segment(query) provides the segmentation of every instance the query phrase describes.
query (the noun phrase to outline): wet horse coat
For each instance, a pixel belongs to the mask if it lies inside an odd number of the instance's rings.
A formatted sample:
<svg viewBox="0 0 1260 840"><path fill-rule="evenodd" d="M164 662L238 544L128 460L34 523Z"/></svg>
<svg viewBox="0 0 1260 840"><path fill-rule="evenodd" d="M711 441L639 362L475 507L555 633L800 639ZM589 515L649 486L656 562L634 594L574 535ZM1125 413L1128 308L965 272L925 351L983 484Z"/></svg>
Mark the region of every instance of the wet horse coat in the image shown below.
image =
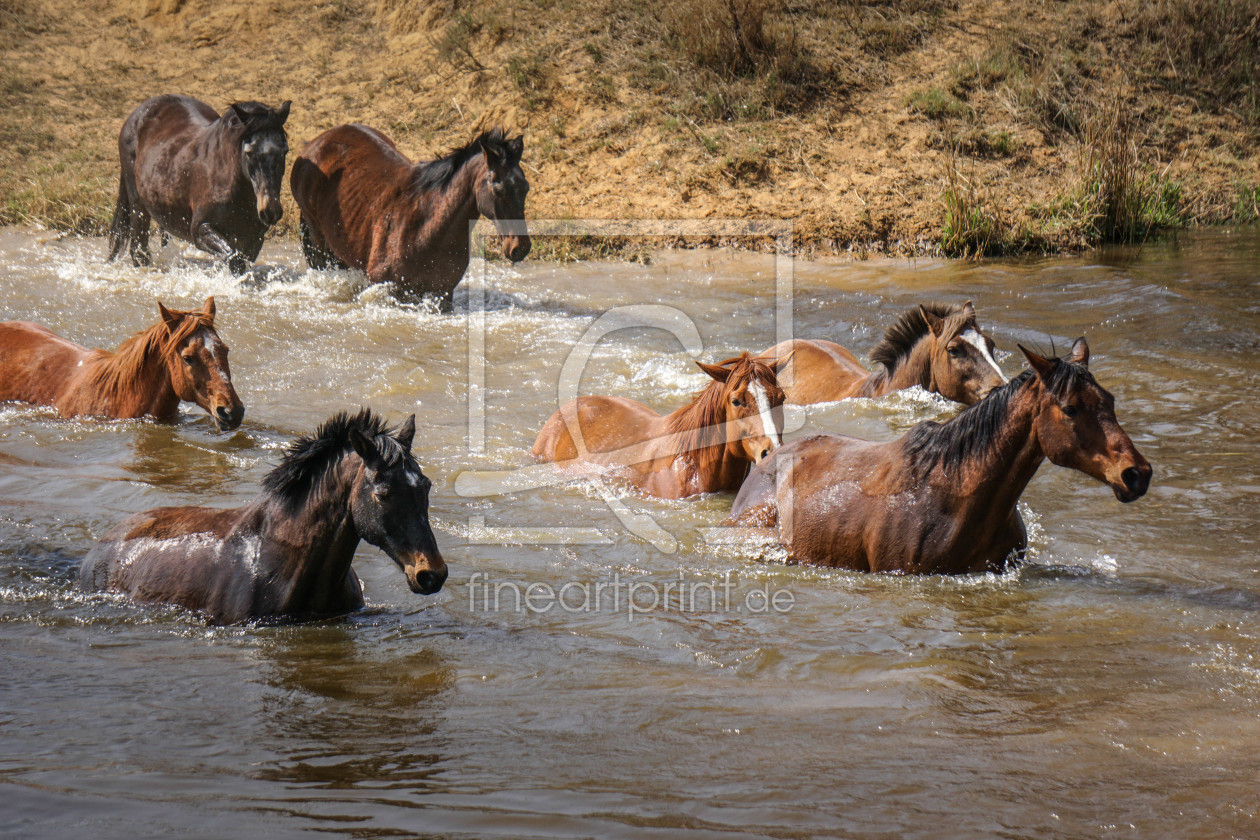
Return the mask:
<svg viewBox="0 0 1260 840"><path fill-rule="evenodd" d="M210 296L201 311L173 311L159 303L160 322L128 339L115 352L89 349L62 338L41 325L28 322L0 322L0 401L16 401L55 406L62 417L97 415L117 419L150 416L167 422L176 418L180 401L194 402L208 412L220 430L238 427L245 410L232 385L227 347L214 328L215 302Z"/></svg>
<svg viewBox="0 0 1260 840"><path fill-rule="evenodd" d="M529 186L520 165L524 138L506 139L500 129L483 133L470 144L432 162L413 164L379 130L353 123L332 128L309 143L295 160L290 188L301 210L300 228L307 261L312 268L340 267L363 270L371 283L391 283L408 298L436 297L443 309L450 310L452 293L469 265L469 225L483 215L492 220L503 239L503 254L515 263L526 258L531 244L524 221L524 205Z"/></svg>
<svg viewBox="0 0 1260 840"><path fill-rule="evenodd" d="M110 231L110 260L128 248L134 266L150 265L149 220L156 221L162 231L189 242L227 263L232 273L241 274L259 255L266 231L282 217L280 194L288 145L284 127L290 104L287 100L274 110L258 102L234 103L220 115L207 104L187 96L165 95L146 100L129 115L119 135L120 173L119 195Z"/></svg>
<svg viewBox="0 0 1260 840"><path fill-rule="evenodd" d="M650 494L666 498L680 498L701 493L736 491L751 465L765 457L780 443L782 393L775 375L786 359L769 364L746 353L715 365L696 364L714 380L688 404L665 416L634 400L608 396L581 397L565 404L547 420L535 441L531 454L540 459L575 466L582 464L615 469L620 478Z"/></svg>
<svg viewBox="0 0 1260 840"><path fill-rule="evenodd" d="M411 591L428 595L441 589L448 572L428 522L429 483L410 452L415 429L414 416L392 433L380 418L365 410L355 415L338 414L322 425L315 435L297 439L281 462L264 480L262 494L240 508L165 507L134 515L108 531L85 557L78 576L82 589L120 591L139 601L175 604L204 613L214 623L234 623L257 618L310 618L343 614L364 606L362 587L351 565L360 538L384 550L404 572Z"/></svg>
<svg viewBox="0 0 1260 840"><path fill-rule="evenodd" d="M835 435L811 436L787 444L753 470L736 498L727 525L770 529L787 550L790 561L874 572L958 574L1001 570L1026 547L1026 532L1015 504L1043 460L1081 471L1109 485L1120 502L1131 502L1145 494L1152 469L1115 419L1113 398L1088 373L1088 345L1080 338L1068 360L1046 359L1024 349L1032 368L947 423L923 422L897 441L879 443Z"/></svg>
<svg viewBox="0 0 1260 840"><path fill-rule="evenodd" d="M1007 381L993 357L994 341L979 328L971 301L963 305L927 304L904 311L870 355L882 367L874 373L867 371L850 351L832 341L795 339L773 346L761 355L775 358L792 353L792 362L780 377L789 403L810 404L859 397L877 397L916 385L968 406Z"/></svg>

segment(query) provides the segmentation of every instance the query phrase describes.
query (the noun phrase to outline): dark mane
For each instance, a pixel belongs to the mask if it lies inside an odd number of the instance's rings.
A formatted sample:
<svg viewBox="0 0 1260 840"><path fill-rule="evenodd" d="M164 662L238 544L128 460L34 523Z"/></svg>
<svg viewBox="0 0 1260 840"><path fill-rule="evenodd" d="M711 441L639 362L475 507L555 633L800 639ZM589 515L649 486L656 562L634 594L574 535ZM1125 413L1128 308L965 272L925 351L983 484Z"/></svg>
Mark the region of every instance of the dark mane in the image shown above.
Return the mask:
<svg viewBox="0 0 1260 840"><path fill-rule="evenodd" d="M996 444L1008 417L1011 399L1036 375L1031 369L1027 369L951 420L945 422L925 421L918 424L904 437L904 449L911 463L921 476L939 464L950 474L964 462ZM1086 384L1096 384L1085 366L1055 358L1047 382L1048 389L1055 398L1062 400L1070 393Z"/></svg>
<svg viewBox="0 0 1260 840"><path fill-rule="evenodd" d="M243 126L242 136L248 136L261 131L270 130L283 131L283 121L276 110L258 101L234 102L223 112L222 116ZM247 115L247 119L242 122L235 109L239 109Z"/></svg>
<svg viewBox="0 0 1260 840"><path fill-rule="evenodd" d="M482 153L483 146L492 148L508 158L514 157L507 143L507 139L502 128L495 128L480 134L468 144L430 162L418 166L413 177L413 187L418 190L446 189L455 175L477 155Z"/></svg>
<svg viewBox="0 0 1260 840"><path fill-rule="evenodd" d="M353 414L340 412L322 423L313 434L300 436L287 447L283 460L263 479L262 486L265 492L291 506L302 502L312 493L321 488L346 453L352 450L349 431L356 430L375 443L387 465L392 465L403 459L411 457L391 434L396 430L388 428L385 419L364 408Z"/></svg>
<svg viewBox="0 0 1260 840"><path fill-rule="evenodd" d="M893 324L887 329L883 338L870 353L870 359L884 368L889 375L908 357L919 340L930 333L930 326L917 305L904 311ZM955 305L936 303L924 303L921 308L944 320L961 314L963 307ZM946 324L946 334L951 336L962 324L961 320L958 324Z"/></svg>

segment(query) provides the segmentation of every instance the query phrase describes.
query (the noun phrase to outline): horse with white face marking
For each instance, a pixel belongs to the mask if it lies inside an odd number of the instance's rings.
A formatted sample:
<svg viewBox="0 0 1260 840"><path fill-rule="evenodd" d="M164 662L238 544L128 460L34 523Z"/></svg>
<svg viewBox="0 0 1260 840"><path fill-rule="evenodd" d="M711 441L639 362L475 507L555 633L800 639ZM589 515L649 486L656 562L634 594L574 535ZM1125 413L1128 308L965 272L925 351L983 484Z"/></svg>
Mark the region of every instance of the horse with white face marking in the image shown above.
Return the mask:
<svg viewBox="0 0 1260 840"><path fill-rule="evenodd" d="M737 491L751 464L759 462L781 444L783 394L776 377L786 359L770 361L745 354L714 365L696 363L713 380L686 405L665 416L637 401L611 396L584 396L566 403L546 421L531 451L535 457L569 467L585 464L614 468L618 477L652 495L667 498L680 498L701 493Z"/></svg>
<svg viewBox="0 0 1260 840"><path fill-rule="evenodd" d="M429 524L428 507L431 484L410 452L415 430L414 415L396 430L389 430L382 419L366 410L352 416L341 412L323 424L314 435L297 439L280 463L264 480L262 493L247 505L232 509L197 507L157 508L128 518L105 534L84 560L78 577L82 589L120 591L139 601L168 603L203 612L214 623L234 623L257 618L310 618L344 614L364 606L362 588L351 564L360 538L384 550L403 571L411 591L429 595L441 589L448 571Z"/></svg>
<svg viewBox="0 0 1260 840"><path fill-rule="evenodd" d="M797 339L783 342L765 351L762 355L774 359L791 352L793 362L781 376L788 403L799 404L821 403L854 397L877 397L916 385L962 404L972 405L1007 380L994 359L994 341L979 328L971 301L961 306L927 304L905 311L871 353L871 358L882 367L874 373L868 372L847 349L830 341Z"/></svg>

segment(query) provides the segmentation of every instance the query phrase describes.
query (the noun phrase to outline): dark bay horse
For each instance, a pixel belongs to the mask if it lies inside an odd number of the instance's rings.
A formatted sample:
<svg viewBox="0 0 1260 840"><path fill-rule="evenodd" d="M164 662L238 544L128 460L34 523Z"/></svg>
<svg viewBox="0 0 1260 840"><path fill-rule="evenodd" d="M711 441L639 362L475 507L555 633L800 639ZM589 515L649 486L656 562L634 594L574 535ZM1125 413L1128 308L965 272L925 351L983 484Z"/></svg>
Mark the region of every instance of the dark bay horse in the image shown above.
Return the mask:
<svg viewBox="0 0 1260 840"><path fill-rule="evenodd" d="M431 484L410 452L415 430L414 415L392 432L376 414L365 409L354 415L339 413L324 423L314 435L299 438L289 448L282 462L264 479L261 495L240 508L162 507L131 516L107 532L85 557L78 576L83 589L120 591L139 601L175 604L204 613L214 623L232 623L267 617L312 618L345 614L364 606L362 587L350 564L361 539L383 550L402 569L413 593L430 594L440 591L448 572L429 525L428 508Z"/></svg>
<svg viewBox="0 0 1260 840"><path fill-rule="evenodd" d="M753 470L737 496L728 525L771 528L788 550L789 561L865 571L919 574L958 574L1002 570L1026 548L1026 531L1015 504L1043 460L1078 470L1109 485L1119 502L1132 502L1146 493L1153 470L1115 419L1113 396L1097 384L1087 367L1090 350L1083 338L1076 341L1067 360L1044 358L1021 347L1031 368L948 422L922 422L897 441L878 443L842 436L820 435L791 441Z"/></svg>
<svg viewBox="0 0 1260 840"><path fill-rule="evenodd" d="M63 417L93 414L117 419L149 416L166 421L176 418L180 401L194 402L208 412L220 430L237 428L244 416L244 407L232 386L227 347L214 328L215 302L210 296L201 311L174 311L159 303L160 322L126 340L116 351L92 350L66 340L40 325L28 322L0 322L0 401L16 401L55 406Z"/></svg>
<svg viewBox="0 0 1260 840"><path fill-rule="evenodd" d="M529 186L520 166L524 137L507 140L499 129L482 133L472 143L432 162L413 164L383 134L367 126L352 124L329 129L307 145L295 160L291 177L291 189L301 210L300 228L307 261L312 268L340 267L363 270L371 283L393 283L400 294L410 298L434 296L445 312L451 308L451 295L469 265L469 225L483 215L491 219L502 238L504 255L514 263L525 259L532 245L524 221L524 205Z"/></svg>
<svg viewBox="0 0 1260 840"><path fill-rule="evenodd" d="M546 421L531 450L536 458L575 465L579 462L617 469L618 476L647 493L664 498L680 498L701 493L737 491L751 464L761 461L780 443L783 395L775 374L787 360L768 361L745 354L714 365L696 363L713 380L687 404L664 417L638 401L609 396L587 396L568 402Z"/></svg>
<svg viewBox="0 0 1260 840"><path fill-rule="evenodd" d="M788 403L811 404L857 397L877 397L916 385L962 404L973 404L1007 381L994 359L994 341L979 328L971 301L963 305L925 304L905 311L890 328L870 356L881 368L874 373L868 372L850 351L830 341L794 339L771 347L761 355L774 359L792 353L792 365L781 375Z"/></svg>
<svg viewBox="0 0 1260 840"><path fill-rule="evenodd" d="M259 254L266 231L282 217L280 194L288 145L284 126L290 107L288 100L275 109L258 102L234 103L220 115L207 104L186 96L164 95L146 100L127 117L119 137L121 172L118 198L110 232L110 261L128 247L134 266L150 265L149 224L154 219L162 231L189 242L227 263L233 274L243 273Z"/></svg>

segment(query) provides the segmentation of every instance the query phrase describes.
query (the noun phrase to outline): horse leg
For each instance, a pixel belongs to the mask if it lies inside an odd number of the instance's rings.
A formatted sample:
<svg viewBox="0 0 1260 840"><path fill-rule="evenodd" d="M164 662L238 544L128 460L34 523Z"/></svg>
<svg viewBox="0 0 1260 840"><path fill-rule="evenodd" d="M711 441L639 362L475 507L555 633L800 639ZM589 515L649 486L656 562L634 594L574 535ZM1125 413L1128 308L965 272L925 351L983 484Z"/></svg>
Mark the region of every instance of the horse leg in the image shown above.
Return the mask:
<svg viewBox="0 0 1260 840"><path fill-rule="evenodd" d="M131 211L128 199L128 192L124 172L120 176L118 196L114 213L110 226L109 235L110 250L107 261L113 261L128 244Z"/></svg>
<svg viewBox="0 0 1260 840"><path fill-rule="evenodd" d="M150 216L144 208L133 202L130 211L129 226L130 254L133 265L137 267L151 266L152 262L149 246Z"/></svg>
<svg viewBox="0 0 1260 840"><path fill-rule="evenodd" d="M246 255L239 252L208 222L204 222L197 227L193 242L199 248L211 254L218 259L227 263L230 272L235 275L243 274L248 268L250 261Z"/></svg>
<svg viewBox="0 0 1260 840"><path fill-rule="evenodd" d="M331 268L341 270L350 270L350 266L337 257L327 246L314 227L309 224L303 215L299 215L299 224L303 250L309 267L316 270Z"/></svg>

